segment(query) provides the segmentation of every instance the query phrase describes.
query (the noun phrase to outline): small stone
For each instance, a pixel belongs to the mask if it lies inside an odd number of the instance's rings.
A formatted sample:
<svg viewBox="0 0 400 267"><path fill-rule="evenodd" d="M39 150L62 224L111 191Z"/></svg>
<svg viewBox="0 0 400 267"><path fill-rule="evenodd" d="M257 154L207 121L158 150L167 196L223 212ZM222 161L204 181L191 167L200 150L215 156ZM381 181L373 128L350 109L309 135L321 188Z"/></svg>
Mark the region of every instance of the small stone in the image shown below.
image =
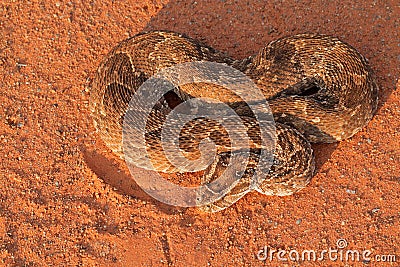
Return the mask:
<svg viewBox="0 0 400 267"><path fill-rule="evenodd" d="M375 214L376 213L381 209L379 208L375 208L371 210L371 213Z"/></svg>
<svg viewBox="0 0 400 267"><path fill-rule="evenodd" d="M356 191L354 190L346 189L346 193L352 194L356 194Z"/></svg>

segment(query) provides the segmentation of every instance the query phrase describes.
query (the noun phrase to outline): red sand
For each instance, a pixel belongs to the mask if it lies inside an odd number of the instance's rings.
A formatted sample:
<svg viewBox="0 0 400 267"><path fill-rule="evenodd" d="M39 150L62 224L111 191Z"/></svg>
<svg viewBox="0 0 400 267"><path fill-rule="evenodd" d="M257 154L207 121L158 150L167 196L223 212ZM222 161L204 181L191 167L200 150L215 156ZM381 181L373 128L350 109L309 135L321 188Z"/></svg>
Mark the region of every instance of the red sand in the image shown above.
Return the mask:
<svg viewBox="0 0 400 267"><path fill-rule="evenodd" d="M0 261L5 266L295 266L400 266L400 143L400 77L400 6L397 0L379 1L231 1L227 0L215 1L143 0L130 3L123 1L94 1L87 5L76 2L27 2L3 1L0 5L0 82L2 90L0 97L0 140L2 152L0 183ZM253 192L225 211L210 215L200 214L194 209L175 208L160 204L141 191L130 177L124 165L109 152L95 134L88 110L89 93L87 86L102 57L118 42L141 31L150 29L166 29L185 33L237 58L253 54L270 41L282 36L303 32L317 32L335 35L354 46L370 60L381 89L379 110L368 126L349 140L336 144L315 146L318 172L306 189L290 197L268 197ZM348 245L342 250L371 250L371 263L340 260L304 261L280 261L275 253L272 260L259 261L256 254L264 245L270 249L292 251L336 249L338 239L345 239ZM377 263L379 259L397 261L390 263ZM393 259L378 255L397 255Z"/></svg>

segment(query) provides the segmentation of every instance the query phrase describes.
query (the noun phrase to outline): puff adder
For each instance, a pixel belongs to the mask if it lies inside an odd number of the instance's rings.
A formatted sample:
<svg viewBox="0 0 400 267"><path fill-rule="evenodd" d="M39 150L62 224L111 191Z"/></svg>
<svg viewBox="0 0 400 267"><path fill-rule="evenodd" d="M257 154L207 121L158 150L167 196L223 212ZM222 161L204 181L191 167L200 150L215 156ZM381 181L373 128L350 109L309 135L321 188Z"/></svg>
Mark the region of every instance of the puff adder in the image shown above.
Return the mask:
<svg viewBox="0 0 400 267"><path fill-rule="evenodd" d="M314 158L310 143L317 142L329 143L349 138L362 128L372 118L377 106L378 88L367 60L351 46L334 37L320 34L302 34L281 38L268 44L255 55L241 60L234 59L192 38L175 32L153 31L139 34L118 44L105 58L100 65L91 85L91 97L90 106L96 129L108 147L116 154L123 158L122 147L122 127L124 115L132 96L143 82L162 69L176 64L194 61L210 61L228 64L249 76L261 90L271 109L276 123L276 145L274 155L274 163L265 173L265 178L262 183L251 189L250 180L253 170L257 165L259 151L257 147L252 147L246 171L237 184L223 197L210 204L200 207L204 211L219 211L234 203L252 189L268 195L289 195L305 187L314 174ZM220 126L207 120L193 122L192 127L183 128L179 146L188 158L195 158L199 156L197 148L203 138L210 137L218 146L216 160L205 170L203 180L207 182L217 178L224 169L231 154L238 152L229 150L229 139ZM174 93L160 100L160 105L154 107L155 113L168 114L173 108L174 104L184 101L181 96L214 98L227 103L234 108L236 102L240 100L236 95L220 87L202 83L176 87ZM178 171L168 160L162 152L160 135L164 116L153 115L146 137L147 149L156 171L170 173ZM251 115L242 114L250 136L255 140L259 131Z"/></svg>

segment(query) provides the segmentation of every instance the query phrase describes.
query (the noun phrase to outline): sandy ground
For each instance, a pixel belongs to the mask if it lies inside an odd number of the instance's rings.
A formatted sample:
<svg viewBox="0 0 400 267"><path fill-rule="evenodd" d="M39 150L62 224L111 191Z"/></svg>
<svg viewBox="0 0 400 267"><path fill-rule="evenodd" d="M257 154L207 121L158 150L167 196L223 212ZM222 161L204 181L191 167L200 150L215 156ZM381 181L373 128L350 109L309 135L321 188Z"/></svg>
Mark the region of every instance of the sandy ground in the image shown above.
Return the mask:
<svg viewBox="0 0 400 267"><path fill-rule="evenodd" d="M256 1L214 1L144 0L140 1L94 1L83 3L76 1L55 2L51 1L1 1L0 6L0 142L1 146L0 181L0 261L2 266L297 266L400 266L400 89L400 4L398 0L376 1ZM106 149L95 133L88 109L89 93L87 86L102 57L118 42L141 31L151 29L167 29L185 33L237 58L253 54L270 41L282 36L303 32L317 32L335 35L354 46L369 59L380 87L380 100L378 112L369 125L351 139L335 144L314 146L318 171L308 188L290 197L268 197L251 192L228 210L210 215L197 213L195 209L176 208L161 204L148 196L135 184L125 166ZM319 254L328 249L334 250L329 260L327 253L323 260L301 260L303 250L314 250ZM346 260L347 250L368 251L372 253L358 261ZM269 257L270 250L283 250L288 261L281 261L276 253ZM262 261L263 253L257 253L266 246L268 257ZM296 256L296 250L300 255L300 261L292 261Z"/></svg>

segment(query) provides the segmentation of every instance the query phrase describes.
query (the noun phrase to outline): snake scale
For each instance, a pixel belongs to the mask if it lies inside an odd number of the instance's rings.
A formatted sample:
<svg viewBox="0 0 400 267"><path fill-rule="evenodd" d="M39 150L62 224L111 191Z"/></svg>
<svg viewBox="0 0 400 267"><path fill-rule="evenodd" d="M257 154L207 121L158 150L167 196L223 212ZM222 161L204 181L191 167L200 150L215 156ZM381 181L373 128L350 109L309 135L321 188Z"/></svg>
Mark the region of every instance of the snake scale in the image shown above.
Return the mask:
<svg viewBox="0 0 400 267"><path fill-rule="evenodd" d="M351 46L335 37L319 34L301 34L281 38L271 42L256 54L242 60L237 60L198 41L182 34L168 31L152 31L142 33L121 42L107 55L100 65L91 84L90 108L93 116L95 127L107 146L116 154L123 158L122 133L123 118L131 98L138 89L147 79L163 69L181 63L196 61L208 61L226 64L242 72L252 80L262 92L272 111L276 126L276 140L273 165L265 172L265 179L253 189L250 185L250 177L257 163L260 148L255 145L251 148L245 172L236 185L224 196L212 203L199 207L205 211L219 211L234 203L252 189L267 195L289 195L305 187L313 176L315 168L313 152L310 143L330 143L349 138L362 128L372 117L377 107L378 95L378 88L367 60ZM214 98L226 103L242 116L251 139L257 144L257 136L260 130L251 114L238 108L239 97L222 87L199 83L179 87L164 96L155 107L146 129L146 148L156 171L170 173L178 171L168 160L162 152L160 132L165 117L175 106L188 98L203 97ZM236 152L230 150L228 137L220 125L206 119L192 122L191 126L185 127L181 130L180 147L188 158L199 158L198 146L203 138L211 138L217 145L217 154L214 161L205 171L202 179L207 182L214 180L223 172L231 155Z"/></svg>

